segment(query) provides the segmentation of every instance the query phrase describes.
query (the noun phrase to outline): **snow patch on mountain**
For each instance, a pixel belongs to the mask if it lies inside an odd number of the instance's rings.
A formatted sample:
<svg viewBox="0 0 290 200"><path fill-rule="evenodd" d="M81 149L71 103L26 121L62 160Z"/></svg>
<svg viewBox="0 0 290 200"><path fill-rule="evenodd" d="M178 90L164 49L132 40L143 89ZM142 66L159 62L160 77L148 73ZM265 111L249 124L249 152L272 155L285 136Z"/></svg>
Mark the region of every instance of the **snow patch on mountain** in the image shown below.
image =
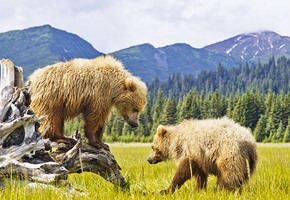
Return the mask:
<svg viewBox="0 0 290 200"><path fill-rule="evenodd" d="M282 44L278 49L278 50L282 49L285 45L286 44Z"/></svg>
<svg viewBox="0 0 290 200"><path fill-rule="evenodd" d="M239 45L238 44L234 44L230 49L225 52L229 55L230 55L230 52L235 48Z"/></svg>

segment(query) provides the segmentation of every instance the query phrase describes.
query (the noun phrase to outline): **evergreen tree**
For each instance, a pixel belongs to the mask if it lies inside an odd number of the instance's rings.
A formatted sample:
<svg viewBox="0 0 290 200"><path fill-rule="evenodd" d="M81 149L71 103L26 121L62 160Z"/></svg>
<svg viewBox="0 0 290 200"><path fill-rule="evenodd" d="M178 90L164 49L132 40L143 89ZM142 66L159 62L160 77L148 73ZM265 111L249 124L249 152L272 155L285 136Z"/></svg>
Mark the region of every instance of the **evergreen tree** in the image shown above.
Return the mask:
<svg viewBox="0 0 290 200"><path fill-rule="evenodd" d="M189 119L193 117L191 110L192 106L193 97L192 93L193 93L192 91L188 93L185 97L181 104L181 108L179 114L179 121L182 121L184 119Z"/></svg>
<svg viewBox="0 0 290 200"><path fill-rule="evenodd" d="M131 134L131 130L129 129L131 129L128 124L124 123L121 134L121 136L129 136ZM139 125L138 128L140 127Z"/></svg>
<svg viewBox="0 0 290 200"><path fill-rule="evenodd" d="M122 135L123 125L124 127L124 121L122 117L119 116L121 115L115 115L111 131L112 131L112 135L117 138Z"/></svg>
<svg viewBox="0 0 290 200"><path fill-rule="evenodd" d="M160 114L161 114L164 102L164 100L163 95L161 90L158 90L158 91L155 103L153 106L152 111L152 117L153 123L158 123L160 118Z"/></svg>
<svg viewBox="0 0 290 200"><path fill-rule="evenodd" d="M289 143L290 141L290 124L288 121L288 126L286 128L282 142L285 143Z"/></svg>
<svg viewBox="0 0 290 200"><path fill-rule="evenodd" d="M218 90L216 90L212 95L212 97L210 99L209 116L212 118L218 118L224 116L226 113L226 107L224 95L222 98L220 95Z"/></svg>
<svg viewBox="0 0 290 200"><path fill-rule="evenodd" d="M266 135L268 136L262 141L265 142L271 142L272 140L272 138L276 131L274 123L271 119L271 118L267 120L266 128L265 132L265 136Z"/></svg>
<svg viewBox="0 0 290 200"><path fill-rule="evenodd" d="M140 116L140 120L139 118L140 124L138 127L138 129L141 125L142 126L144 130L137 130L142 133L142 135L146 136L146 137L150 135L150 133L152 126L153 121L152 119L151 112L151 108L149 103L147 103L143 113Z"/></svg>
<svg viewBox="0 0 290 200"><path fill-rule="evenodd" d="M111 135L112 131L113 124L114 120L116 114L115 111L113 111L109 119L106 124L104 131L104 135L107 136Z"/></svg>
<svg viewBox="0 0 290 200"><path fill-rule="evenodd" d="M265 104L265 114L266 116L270 116L270 115L272 108L273 102L276 97L274 93L273 94L272 90L269 90L268 93L267 92L265 99L266 97Z"/></svg>
<svg viewBox="0 0 290 200"><path fill-rule="evenodd" d="M241 99L239 99L236 104L234 108L232 116L233 120L239 123L242 123L243 121L243 116L242 103Z"/></svg>
<svg viewBox="0 0 290 200"><path fill-rule="evenodd" d="M283 108L281 104L282 104L282 103L280 98L277 97L273 100L271 108L270 114L269 118L270 117L274 125L275 129L278 129L279 124L283 118L283 111L284 113Z"/></svg>
<svg viewBox="0 0 290 200"><path fill-rule="evenodd" d="M162 112L164 101L163 95L161 90L159 88L157 95L155 103L152 107L152 122L151 135L154 135L159 124L160 120L160 116Z"/></svg>
<svg viewBox="0 0 290 200"><path fill-rule="evenodd" d="M165 102L164 108L162 114L161 114L159 123L164 125L171 124L175 124L177 122L177 118L176 105L175 100L170 100L172 99L167 98Z"/></svg>
<svg viewBox="0 0 290 200"><path fill-rule="evenodd" d="M282 141L284 134L285 131L283 126L282 122L280 122L278 128L276 132L271 139L271 142L278 143L278 142L282 142Z"/></svg>
<svg viewBox="0 0 290 200"><path fill-rule="evenodd" d="M211 116L210 109L210 105L211 95L209 92L206 99L205 96L206 95L201 94L201 98L200 96L201 102L201 118L203 119L210 118Z"/></svg>
<svg viewBox="0 0 290 200"><path fill-rule="evenodd" d="M199 101L199 96L198 98L197 93L195 97L194 95L191 105L190 113L191 111L192 115L192 118L195 119L199 119L201 118L201 114L200 105L201 105Z"/></svg>
<svg viewBox="0 0 290 200"><path fill-rule="evenodd" d="M234 106L233 97L234 96L230 95L227 101L227 106L226 113L227 117L232 118L233 118L233 111L234 107L233 104Z"/></svg>
<svg viewBox="0 0 290 200"><path fill-rule="evenodd" d="M260 118L254 131L254 136L257 142L261 142L265 140L267 138L266 129L266 125L267 123L265 115L262 115Z"/></svg>

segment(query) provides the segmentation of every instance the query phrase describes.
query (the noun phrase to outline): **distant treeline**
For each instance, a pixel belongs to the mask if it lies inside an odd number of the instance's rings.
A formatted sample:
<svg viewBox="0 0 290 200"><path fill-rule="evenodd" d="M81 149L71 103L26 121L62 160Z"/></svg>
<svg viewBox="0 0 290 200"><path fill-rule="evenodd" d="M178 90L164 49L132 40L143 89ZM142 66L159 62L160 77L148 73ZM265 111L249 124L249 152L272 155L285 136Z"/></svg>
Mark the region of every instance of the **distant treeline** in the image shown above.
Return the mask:
<svg viewBox="0 0 290 200"><path fill-rule="evenodd" d="M290 142L290 95L289 91L290 85L289 81L290 75L290 60L285 57L280 57L277 60L272 56L267 63L254 65L242 65L237 68L226 68L220 65L215 71L202 71L198 76L175 74L169 77L168 82L160 82L157 77L152 83L148 85L149 92L148 97L148 103L144 111L140 117L140 124L138 128L132 129L114 112L107 123L104 137L107 142L119 141L126 142L147 142L151 141L158 125L161 124L174 124L178 123L182 120L191 118L200 119L221 117L226 115L242 125L250 128L258 142ZM67 132L71 132L76 128L80 128L81 121L79 117L66 127Z"/></svg>

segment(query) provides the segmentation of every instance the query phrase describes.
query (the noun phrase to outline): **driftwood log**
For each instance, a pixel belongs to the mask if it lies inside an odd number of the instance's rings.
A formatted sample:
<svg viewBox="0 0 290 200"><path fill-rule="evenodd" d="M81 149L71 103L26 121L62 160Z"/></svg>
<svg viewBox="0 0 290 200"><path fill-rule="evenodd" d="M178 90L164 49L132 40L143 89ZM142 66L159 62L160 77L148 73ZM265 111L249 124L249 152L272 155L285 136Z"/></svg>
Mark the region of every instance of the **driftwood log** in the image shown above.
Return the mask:
<svg viewBox="0 0 290 200"><path fill-rule="evenodd" d="M90 146L82 140L78 131L74 133L73 138L75 142L67 143L65 141L51 142L47 139L41 139L45 133L38 133L39 124L45 117L37 117L29 107L30 101L30 87L24 87L22 75L22 69L14 65L10 60L3 59L0 61L1 69L0 104L0 185L4 185L5 179L25 180L28 184L32 182L59 185L70 185L67 180L68 174L73 173L90 172L98 174L115 185L125 189L127 185L126 181L120 171L121 169L114 157L109 150L103 149L97 149Z"/></svg>

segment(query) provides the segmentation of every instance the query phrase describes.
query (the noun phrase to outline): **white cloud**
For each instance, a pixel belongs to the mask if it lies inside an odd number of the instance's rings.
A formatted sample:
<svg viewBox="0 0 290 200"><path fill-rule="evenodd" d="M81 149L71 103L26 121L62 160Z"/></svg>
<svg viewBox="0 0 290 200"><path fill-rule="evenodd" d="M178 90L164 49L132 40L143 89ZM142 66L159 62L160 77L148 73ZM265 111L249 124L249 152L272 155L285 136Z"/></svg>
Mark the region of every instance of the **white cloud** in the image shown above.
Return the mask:
<svg viewBox="0 0 290 200"><path fill-rule="evenodd" d="M290 28L288 24L290 2L287 0L271 0L267 1L261 0L225 0L221 1L217 0L119 0L84 0L80 1L64 0L53 0L47 1L31 0L27 1L23 0L9 1L1 2L0 23L0 32L5 32L10 30L19 29L48 24L60 29L77 34L92 44L97 50L107 53L131 46L146 43L150 43L157 47L183 42L199 48L209 44L223 40L241 33L263 30L273 30L280 34L290 36Z"/></svg>

